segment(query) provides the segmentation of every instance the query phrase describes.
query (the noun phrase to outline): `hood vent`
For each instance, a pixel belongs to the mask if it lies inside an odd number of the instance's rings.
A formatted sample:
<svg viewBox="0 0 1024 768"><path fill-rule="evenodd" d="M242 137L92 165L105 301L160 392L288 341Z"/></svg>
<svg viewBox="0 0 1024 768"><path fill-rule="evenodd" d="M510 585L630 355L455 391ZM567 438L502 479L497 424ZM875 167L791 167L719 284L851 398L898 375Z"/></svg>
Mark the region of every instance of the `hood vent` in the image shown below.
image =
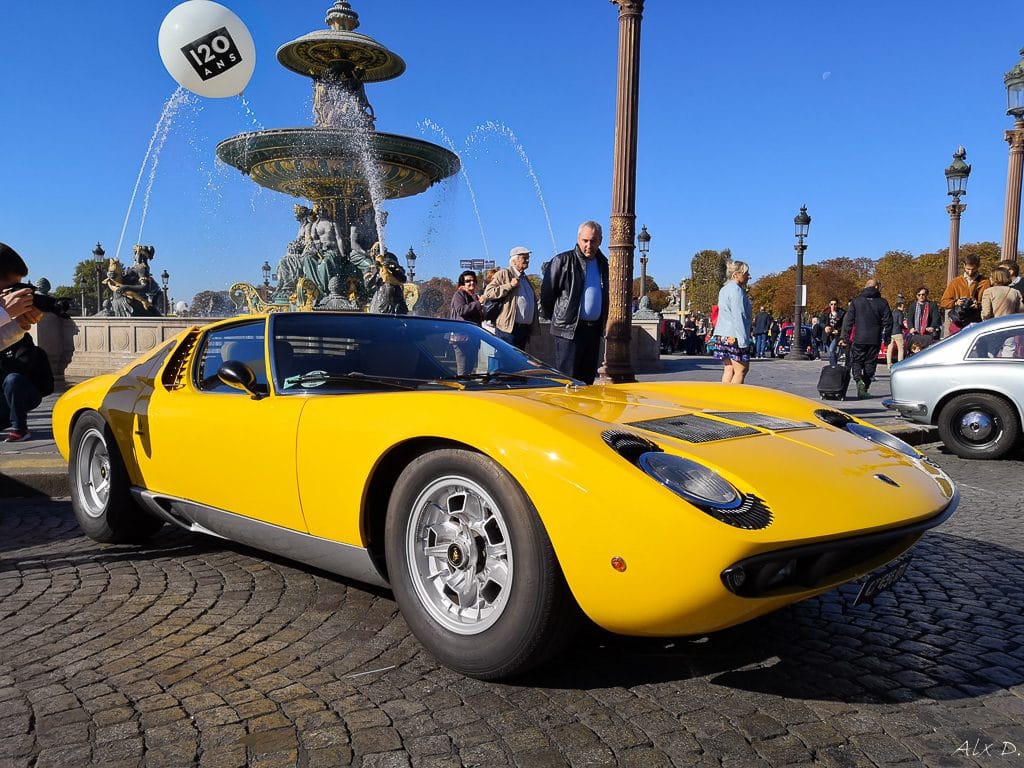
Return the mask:
<svg viewBox="0 0 1024 768"><path fill-rule="evenodd" d="M704 443L760 434L754 427L732 424L691 414L682 416L633 422L628 425L692 443Z"/></svg>
<svg viewBox="0 0 1024 768"><path fill-rule="evenodd" d="M758 413L746 412L706 412L710 415L729 420L772 431L782 431L813 428L815 425L809 422L800 422Z"/></svg>

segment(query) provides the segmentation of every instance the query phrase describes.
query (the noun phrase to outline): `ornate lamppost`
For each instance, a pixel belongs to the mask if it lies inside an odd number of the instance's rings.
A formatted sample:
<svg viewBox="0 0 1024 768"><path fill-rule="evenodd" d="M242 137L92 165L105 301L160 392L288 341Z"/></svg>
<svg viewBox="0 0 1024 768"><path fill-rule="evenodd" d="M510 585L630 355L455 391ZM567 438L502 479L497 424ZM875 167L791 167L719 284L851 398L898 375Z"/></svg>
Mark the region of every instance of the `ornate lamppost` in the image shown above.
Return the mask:
<svg viewBox="0 0 1024 768"><path fill-rule="evenodd" d="M100 281L103 268L103 261L105 254L104 250L98 241L92 252L94 262L96 277L96 302L97 314L100 314L102 308L101 304L100 287Z"/></svg>
<svg viewBox="0 0 1024 768"><path fill-rule="evenodd" d="M648 257L651 237L644 224L637 238L640 253L641 275L638 299L642 299L646 292L646 268L648 261Z"/></svg>
<svg viewBox="0 0 1024 768"><path fill-rule="evenodd" d="M619 33L615 136L614 143L612 209L610 219L609 254L609 311L606 328L605 360L598 374L601 383L619 383L636 381L631 359L631 310L634 243L640 48L640 35L644 0L612 0L619 7Z"/></svg>
<svg viewBox="0 0 1024 768"><path fill-rule="evenodd" d="M160 275L161 279L163 296L163 313L166 317L169 313L169 299L168 295L169 277L168 271L165 268Z"/></svg>
<svg viewBox="0 0 1024 768"><path fill-rule="evenodd" d="M78 285L80 292L81 317L86 317L87 313L85 303L85 292L87 284L87 279L84 274L79 274L78 279Z"/></svg>
<svg viewBox="0 0 1024 768"><path fill-rule="evenodd" d="M808 233L811 218L808 214L806 205L803 205L798 214L794 217L795 233L798 243L794 246L796 253L796 284L794 316L793 320L794 324L787 360L805 360L802 339L802 311L804 300L805 287L803 283L803 258L806 247L804 240Z"/></svg>
<svg viewBox="0 0 1024 768"><path fill-rule="evenodd" d="M1022 180L1022 169L1024 169L1024 47L1020 51L1022 58L1004 77L1007 94L1007 114L1013 116L1015 120L1014 128L1005 132L1004 136L1010 147L1001 259L1018 261L1018 238L1020 223Z"/></svg>
<svg viewBox="0 0 1024 768"><path fill-rule="evenodd" d="M408 278L409 282L414 282L415 278L415 264L417 256L411 246L406 254L406 258L408 267Z"/></svg>
<svg viewBox="0 0 1024 768"><path fill-rule="evenodd" d="M965 162L966 156L966 149L961 145L953 155L953 160L950 166L945 169L948 190L947 194L953 197L953 201L946 209L950 216L950 241L947 265L947 284L953 280L957 274L959 259L959 235L961 214L966 210L967 204L960 204L960 196L966 194L966 184L972 167Z"/></svg>
<svg viewBox="0 0 1024 768"><path fill-rule="evenodd" d="M266 294L269 295L270 277L273 268L266 260L261 267L261 271L263 280L263 286Z"/></svg>

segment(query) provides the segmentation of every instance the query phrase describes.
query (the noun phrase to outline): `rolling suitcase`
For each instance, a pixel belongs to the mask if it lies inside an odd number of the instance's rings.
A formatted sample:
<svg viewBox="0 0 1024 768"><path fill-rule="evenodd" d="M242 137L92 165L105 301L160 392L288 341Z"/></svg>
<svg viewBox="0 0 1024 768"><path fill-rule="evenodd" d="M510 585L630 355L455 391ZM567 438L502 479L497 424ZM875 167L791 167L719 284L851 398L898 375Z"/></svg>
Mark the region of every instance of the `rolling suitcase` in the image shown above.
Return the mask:
<svg viewBox="0 0 1024 768"><path fill-rule="evenodd" d="M821 398L827 400L845 400L851 379L850 369L846 366L841 364L834 367L827 365L822 369L818 383L818 390Z"/></svg>
<svg viewBox="0 0 1024 768"><path fill-rule="evenodd" d="M837 366L825 365L820 374L818 384L818 390L821 398L827 400L845 400L851 379L850 362L849 358L850 354L849 347L841 348Z"/></svg>

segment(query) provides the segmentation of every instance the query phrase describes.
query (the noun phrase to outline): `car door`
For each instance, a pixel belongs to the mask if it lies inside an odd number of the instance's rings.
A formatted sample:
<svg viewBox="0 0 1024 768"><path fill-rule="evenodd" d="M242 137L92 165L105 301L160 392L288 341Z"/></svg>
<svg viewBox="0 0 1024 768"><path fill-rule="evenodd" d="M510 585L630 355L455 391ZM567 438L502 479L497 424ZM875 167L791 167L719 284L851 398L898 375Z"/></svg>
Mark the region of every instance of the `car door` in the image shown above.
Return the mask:
<svg viewBox="0 0 1024 768"><path fill-rule="evenodd" d="M215 374L220 365L230 359L246 363L256 374L256 389L262 394L268 391L265 320L214 327L198 340L188 374L177 387L155 387L145 422L139 421L134 438L136 457L148 489L294 530L306 531L296 483L296 428L305 399L265 395L258 398L222 383Z"/></svg>

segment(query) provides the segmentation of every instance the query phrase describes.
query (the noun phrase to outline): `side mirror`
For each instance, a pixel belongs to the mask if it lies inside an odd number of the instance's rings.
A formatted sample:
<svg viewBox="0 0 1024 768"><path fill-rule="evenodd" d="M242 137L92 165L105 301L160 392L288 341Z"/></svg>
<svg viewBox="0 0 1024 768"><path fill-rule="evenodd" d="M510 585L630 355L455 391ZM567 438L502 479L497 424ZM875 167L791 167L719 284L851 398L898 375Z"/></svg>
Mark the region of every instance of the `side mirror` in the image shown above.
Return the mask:
<svg viewBox="0 0 1024 768"><path fill-rule="evenodd" d="M218 378L224 383L233 388L247 392L254 399L261 399L263 395L256 390L256 376L253 370L243 362L236 360L228 360L220 366L217 373Z"/></svg>

